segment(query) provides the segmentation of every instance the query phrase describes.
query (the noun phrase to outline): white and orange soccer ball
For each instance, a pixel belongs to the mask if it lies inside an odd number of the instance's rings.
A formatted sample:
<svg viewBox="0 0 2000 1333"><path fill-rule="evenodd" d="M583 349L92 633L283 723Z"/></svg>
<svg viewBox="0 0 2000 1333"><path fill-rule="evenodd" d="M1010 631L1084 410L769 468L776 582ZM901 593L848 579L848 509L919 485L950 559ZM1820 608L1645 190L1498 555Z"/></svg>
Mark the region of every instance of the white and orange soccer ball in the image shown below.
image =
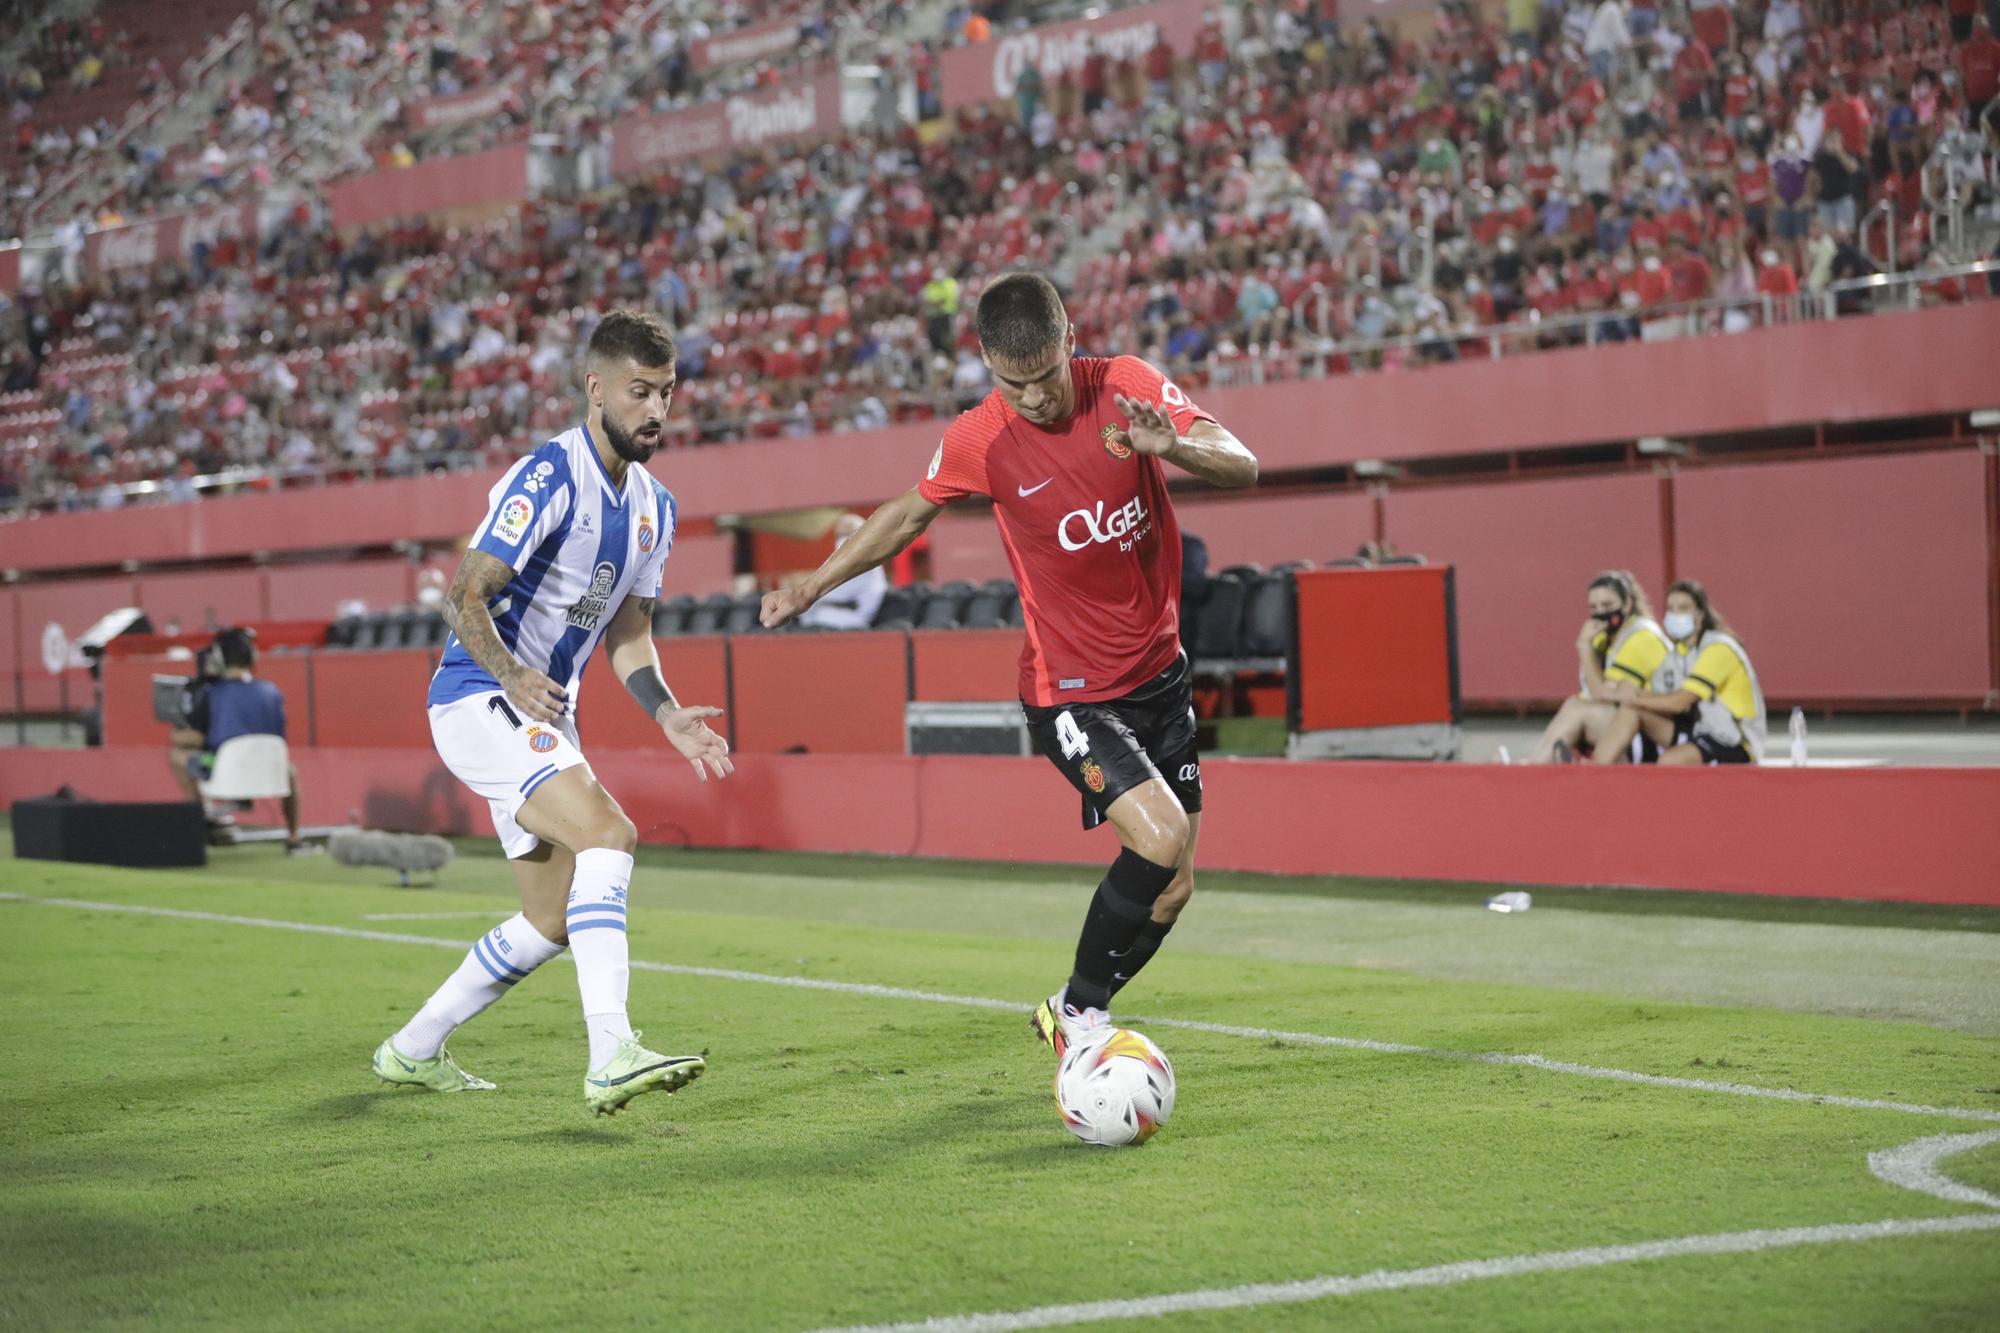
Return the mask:
<svg viewBox="0 0 2000 1333"><path fill-rule="evenodd" d="M1059 1063L1054 1084L1055 1097L1065 1125L1082 1141L1103 1147L1143 1143L1165 1124L1175 1106L1176 1082L1170 1063L1156 1044L1138 1031L1113 1027L1069 1047Z"/></svg>

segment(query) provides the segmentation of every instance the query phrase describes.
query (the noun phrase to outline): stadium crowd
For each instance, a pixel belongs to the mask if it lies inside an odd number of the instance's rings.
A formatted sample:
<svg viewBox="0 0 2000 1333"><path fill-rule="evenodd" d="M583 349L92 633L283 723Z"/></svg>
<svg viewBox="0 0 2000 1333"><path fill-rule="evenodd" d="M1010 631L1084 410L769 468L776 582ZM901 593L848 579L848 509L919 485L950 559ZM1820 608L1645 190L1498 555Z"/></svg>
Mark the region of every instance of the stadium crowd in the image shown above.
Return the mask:
<svg viewBox="0 0 2000 1333"><path fill-rule="evenodd" d="M1115 64L1098 53L1052 82L1024 79L1009 104L960 113L946 135L860 132L806 149L750 153L707 170L682 166L583 200L539 200L492 224L450 232L415 222L357 238L333 234L310 197L259 246L224 239L182 265L53 283L0 311L0 496L74 505L122 503L127 482L168 477L163 495L191 496L194 477L241 466L334 473L425 466L478 449L501 455L569 417L572 349L604 306L646 302L680 330L682 390L673 428L684 443L861 429L948 412L986 392L987 379L961 308L989 274L1028 264L1060 280L1084 349L1143 354L1197 385L1255 362L1272 374L1461 356L1471 330L1513 320L1550 320L1529 342L1628 338L1669 307L1719 296L1752 307L1873 271L1893 243L1900 267L1927 262L1934 190L1949 176L1978 207L2000 133L1988 111L2000 88L2000 41L1970 8L1781 0L1679 5L1516 1L1496 23L1449 4L1422 41L1317 18L1317 5L1243 7L1233 42L1212 22L1189 48ZM446 86L418 3L393 7L407 40L431 42L429 94ZM518 48L523 16L553 1L504 6L497 31ZM1880 199L1895 200L1895 234L1862 225ZM653 97L696 96L652 63ZM1929 300L1965 299L1963 282L1929 285ZM571 40L560 61L588 58L588 36Z"/></svg>

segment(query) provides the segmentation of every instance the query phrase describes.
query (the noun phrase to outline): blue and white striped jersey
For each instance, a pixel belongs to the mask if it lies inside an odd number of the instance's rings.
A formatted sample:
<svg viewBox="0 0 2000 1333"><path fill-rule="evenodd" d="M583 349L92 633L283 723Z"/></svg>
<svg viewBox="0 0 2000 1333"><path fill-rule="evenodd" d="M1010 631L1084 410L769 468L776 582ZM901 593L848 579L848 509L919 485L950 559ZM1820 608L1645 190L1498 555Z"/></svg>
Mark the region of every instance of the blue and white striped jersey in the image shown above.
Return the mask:
<svg viewBox="0 0 2000 1333"><path fill-rule="evenodd" d="M599 458L587 426L578 425L517 462L490 491L488 512L470 545L509 564L515 574L488 606L502 643L524 663L544 672L566 691L575 710L583 670L609 622L629 593L657 598L678 515L672 495L637 464L628 465L622 489L615 486ZM452 635L430 686L427 704L433 706L501 688Z"/></svg>

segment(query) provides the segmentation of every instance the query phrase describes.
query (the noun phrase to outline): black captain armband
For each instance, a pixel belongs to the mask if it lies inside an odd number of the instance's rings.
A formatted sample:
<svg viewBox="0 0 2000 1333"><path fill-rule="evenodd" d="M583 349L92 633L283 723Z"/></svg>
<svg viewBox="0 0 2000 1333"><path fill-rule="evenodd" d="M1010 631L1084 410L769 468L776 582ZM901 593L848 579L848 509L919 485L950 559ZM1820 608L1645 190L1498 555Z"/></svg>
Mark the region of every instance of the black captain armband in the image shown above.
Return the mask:
<svg viewBox="0 0 2000 1333"><path fill-rule="evenodd" d="M662 704L677 710L680 706L667 685L659 669L655 666L647 666L635 670L626 677L624 682L628 691L646 712L650 716L656 717Z"/></svg>

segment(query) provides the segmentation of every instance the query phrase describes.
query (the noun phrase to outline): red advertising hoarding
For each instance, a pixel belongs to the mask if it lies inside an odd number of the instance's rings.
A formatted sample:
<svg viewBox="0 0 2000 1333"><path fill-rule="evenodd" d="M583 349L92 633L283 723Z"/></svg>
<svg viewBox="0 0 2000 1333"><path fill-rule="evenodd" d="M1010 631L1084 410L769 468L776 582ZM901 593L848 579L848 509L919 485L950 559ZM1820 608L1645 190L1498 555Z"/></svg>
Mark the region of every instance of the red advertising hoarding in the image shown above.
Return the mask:
<svg viewBox="0 0 2000 1333"><path fill-rule="evenodd" d="M798 44L799 25L794 22L773 22L713 35L694 43L690 51L691 63L696 70L705 70L775 58Z"/></svg>
<svg viewBox="0 0 2000 1333"><path fill-rule="evenodd" d="M363 226L394 219L451 210L524 201L528 193L528 149L525 140L479 153L422 161L410 167L365 173L331 182L324 188L336 227Z"/></svg>
<svg viewBox="0 0 2000 1333"><path fill-rule="evenodd" d="M175 215L92 232L85 240L84 263L89 272L102 273L124 268L145 267L167 260L178 260L191 255L198 244L214 245L223 238L256 239L258 227L258 205L253 202L198 213Z"/></svg>
<svg viewBox="0 0 2000 1333"><path fill-rule="evenodd" d="M20 270L21 248L16 244L0 248L0 293L11 293L17 291L20 285Z"/></svg>
<svg viewBox="0 0 2000 1333"><path fill-rule="evenodd" d="M621 119L613 129L612 167L614 175L630 175L714 154L836 133L842 126L840 77L831 71L802 82L662 114Z"/></svg>
<svg viewBox="0 0 2000 1333"><path fill-rule="evenodd" d="M1122 10L1091 19L1046 25L945 52L942 61L941 100L946 111L1013 95L1017 75L1030 64L1038 65L1047 85L1053 87L1064 74L1075 75L1092 49L1100 50L1114 62L1140 59L1164 38L1181 58L1188 55L1214 0L1162 0L1156 3Z"/></svg>
<svg viewBox="0 0 2000 1333"><path fill-rule="evenodd" d="M453 128L492 117L502 110L516 94L521 75L518 70L493 84L457 94L418 101L408 106L406 115L414 129L426 131Z"/></svg>

